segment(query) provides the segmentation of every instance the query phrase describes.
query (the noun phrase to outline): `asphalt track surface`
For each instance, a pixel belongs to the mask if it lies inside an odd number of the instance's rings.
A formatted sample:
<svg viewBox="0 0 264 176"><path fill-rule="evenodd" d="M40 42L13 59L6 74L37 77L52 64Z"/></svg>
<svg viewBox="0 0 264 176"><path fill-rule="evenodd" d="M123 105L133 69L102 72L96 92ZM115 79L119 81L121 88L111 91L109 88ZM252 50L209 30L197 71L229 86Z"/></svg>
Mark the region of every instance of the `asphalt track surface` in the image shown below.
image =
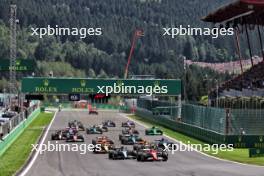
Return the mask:
<svg viewBox="0 0 264 176"><path fill-rule="evenodd" d="M223 161L208 157L196 152L177 152L174 154L169 154L169 158L167 162L138 162L135 160L109 160L107 154L94 154L93 152L89 152L82 156L79 152L45 152L44 154L39 155L35 162L27 174L29 176L264 176L264 167L260 167L247 165L243 165L229 162ZM99 115L88 115L88 113L84 111L63 111L58 113L48 133L45 143L50 142L50 135L54 130L66 128L68 121L75 119L83 122L83 124L87 126L100 123L104 120L112 120L116 122L117 126L116 128L110 128L108 132L103 134L114 140L115 144L119 145L118 136L121 132L121 122L128 120L116 112L111 111L103 112L99 112ZM101 135L88 135L83 132L86 144L91 144L93 138ZM140 136L148 140L154 140L162 137L157 136L148 136L142 135ZM144 135L144 127L137 124L136 128ZM60 143L65 143L64 141L60 141Z"/></svg>

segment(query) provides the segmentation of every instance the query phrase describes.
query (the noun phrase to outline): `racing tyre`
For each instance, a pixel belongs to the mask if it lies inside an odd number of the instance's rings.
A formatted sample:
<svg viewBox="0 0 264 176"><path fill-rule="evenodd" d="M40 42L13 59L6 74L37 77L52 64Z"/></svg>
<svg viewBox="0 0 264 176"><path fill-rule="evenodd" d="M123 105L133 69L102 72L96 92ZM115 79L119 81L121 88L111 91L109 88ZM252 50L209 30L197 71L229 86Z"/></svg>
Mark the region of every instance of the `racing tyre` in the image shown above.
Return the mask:
<svg viewBox="0 0 264 176"><path fill-rule="evenodd" d="M113 157L112 153L109 153L108 157L109 159L113 159Z"/></svg>
<svg viewBox="0 0 264 176"><path fill-rule="evenodd" d="M145 161L144 155L141 155L140 159L142 162Z"/></svg>
<svg viewBox="0 0 264 176"><path fill-rule="evenodd" d="M82 136L80 136L81 142L84 142L84 137Z"/></svg>
<svg viewBox="0 0 264 176"><path fill-rule="evenodd" d="M141 158L138 154L137 159L137 161L141 161Z"/></svg>
<svg viewBox="0 0 264 176"><path fill-rule="evenodd" d="M168 156L163 156L163 160L162 161L166 162L168 160Z"/></svg>

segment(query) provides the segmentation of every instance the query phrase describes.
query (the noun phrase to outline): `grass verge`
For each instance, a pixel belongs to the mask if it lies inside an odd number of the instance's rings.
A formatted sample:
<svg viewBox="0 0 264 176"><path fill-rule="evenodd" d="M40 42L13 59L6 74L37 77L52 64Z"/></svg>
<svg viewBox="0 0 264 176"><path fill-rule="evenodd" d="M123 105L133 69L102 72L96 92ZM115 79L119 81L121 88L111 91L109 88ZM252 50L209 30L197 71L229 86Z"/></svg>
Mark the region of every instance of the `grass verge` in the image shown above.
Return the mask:
<svg viewBox="0 0 264 176"><path fill-rule="evenodd" d="M212 154L214 153L213 151L207 152L205 152L205 153L210 155L216 157L224 159L238 162L243 163L257 165L264 166L264 157L254 158L249 158L249 156L248 149L235 149L232 151L219 151L219 153L217 154ZM204 142L177 132L160 125L153 121L139 117L140 116L130 115L129 117L137 121L139 121L145 125L149 126L150 127L154 125L158 127L167 135L173 138L186 144L189 142L191 144L205 144Z"/></svg>
<svg viewBox="0 0 264 176"><path fill-rule="evenodd" d="M36 118L14 142L0 158L0 176L10 176L12 175L18 170L22 167L27 160L32 149L31 144L35 144L39 138L43 130L50 122L51 121L54 114L52 113L40 113Z"/></svg>

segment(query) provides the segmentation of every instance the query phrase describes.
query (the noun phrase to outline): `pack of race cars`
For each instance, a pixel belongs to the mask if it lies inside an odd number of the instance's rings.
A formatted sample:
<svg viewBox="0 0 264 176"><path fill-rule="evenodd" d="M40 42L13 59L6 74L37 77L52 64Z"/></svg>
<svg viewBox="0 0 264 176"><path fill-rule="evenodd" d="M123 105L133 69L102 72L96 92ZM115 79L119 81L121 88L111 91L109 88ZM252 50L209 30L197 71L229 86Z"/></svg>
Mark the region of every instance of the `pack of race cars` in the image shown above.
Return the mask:
<svg viewBox="0 0 264 176"><path fill-rule="evenodd" d="M119 140L121 144L121 147L116 147L114 141L106 136L99 136L92 140L92 144L95 146L101 145L101 150L94 149L94 153L99 153L108 154L108 158L111 160L116 160L135 159L138 161L168 161L168 153L164 150L165 146L172 143L166 139L163 138L150 142L140 137L140 132L136 128L136 124L132 121L129 120L121 124L122 130L120 135L119 133ZM83 134L80 134L79 131L86 131L87 135L94 134L102 134L108 132L108 128L115 128L116 124L110 120L105 121L99 125L94 125L90 127L85 128L83 124L79 121L74 120L68 123L68 127L62 130L58 130L51 134L51 140L64 140L67 142L84 142L84 138ZM163 131L156 127L153 127L145 130L145 135L163 135ZM127 146L129 145L133 148Z"/></svg>
<svg viewBox="0 0 264 176"><path fill-rule="evenodd" d="M79 134L79 131L84 131L85 129L82 123L78 121L75 120L68 123L68 127L64 129L55 131L55 132L51 134L51 140L65 140L67 142L84 142L84 136L81 134Z"/></svg>

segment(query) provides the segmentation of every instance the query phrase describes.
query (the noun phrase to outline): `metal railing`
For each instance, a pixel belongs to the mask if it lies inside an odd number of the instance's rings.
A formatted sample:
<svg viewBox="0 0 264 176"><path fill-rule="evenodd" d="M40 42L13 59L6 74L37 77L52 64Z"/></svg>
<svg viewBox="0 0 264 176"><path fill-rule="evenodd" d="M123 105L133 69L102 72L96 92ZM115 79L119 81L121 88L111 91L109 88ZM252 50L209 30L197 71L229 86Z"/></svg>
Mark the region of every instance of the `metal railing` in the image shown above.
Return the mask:
<svg viewBox="0 0 264 176"><path fill-rule="evenodd" d="M239 107L226 106L226 108L220 108L203 106L199 105L189 104L182 104L181 109L181 122L190 125L207 130L213 131L217 133L228 135L264 135L264 108L257 106L256 101L252 103L248 102L247 108L245 109ZM177 116L177 111L179 108L174 104L170 104L170 102L164 102L156 100L154 101L148 100L142 99L144 100L138 100L138 107L150 112L157 116L161 117L168 117L175 120ZM233 102L230 101L229 104Z"/></svg>
<svg viewBox="0 0 264 176"><path fill-rule="evenodd" d="M11 118L7 121L1 124L0 125L0 138L3 138L8 134L15 128L31 114L37 107L37 105L35 105L33 106L28 108L16 115Z"/></svg>

